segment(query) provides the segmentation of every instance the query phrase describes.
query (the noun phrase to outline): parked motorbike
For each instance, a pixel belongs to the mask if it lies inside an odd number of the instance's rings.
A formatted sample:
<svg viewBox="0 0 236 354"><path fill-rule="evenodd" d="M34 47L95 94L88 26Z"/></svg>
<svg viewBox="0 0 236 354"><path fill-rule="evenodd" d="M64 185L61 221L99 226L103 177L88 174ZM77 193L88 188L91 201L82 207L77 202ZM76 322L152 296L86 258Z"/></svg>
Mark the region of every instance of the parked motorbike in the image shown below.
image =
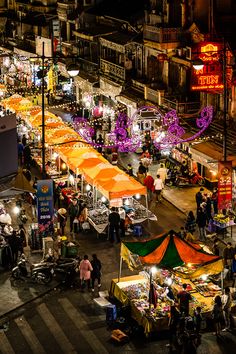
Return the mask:
<svg viewBox="0 0 236 354"><path fill-rule="evenodd" d="M53 274L56 279L60 282L63 287L71 287L76 286L76 277L78 273L78 269L80 261L80 260L79 256L75 259L63 260L58 260L54 265L53 270Z"/></svg>
<svg viewBox="0 0 236 354"><path fill-rule="evenodd" d="M184 177L184 176L179 175L176 177L176 181L175 185L178 186L187 186L197 184L201 186L205 184L205 180L198 172L194 172L188 176Z"/></svg>
<svg viewBox="0 0 236 354"><path fill-rule="evenodd" d="M24 255L25 254L22 254L18 263L17 266L12 269L12 274L11 274L14 279L24 279L28 278L40 284L47 284L52 281L53 268L53 264L46 263L43 262L38 264L30 265L27 261Z"/></svg>

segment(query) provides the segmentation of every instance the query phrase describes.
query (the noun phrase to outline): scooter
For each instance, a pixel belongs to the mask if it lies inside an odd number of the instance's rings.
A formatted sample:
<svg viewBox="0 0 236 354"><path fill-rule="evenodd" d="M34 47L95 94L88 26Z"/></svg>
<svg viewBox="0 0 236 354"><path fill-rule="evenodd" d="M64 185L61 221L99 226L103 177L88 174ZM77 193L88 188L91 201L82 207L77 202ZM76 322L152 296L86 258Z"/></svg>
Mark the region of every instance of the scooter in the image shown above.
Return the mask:
<svg viewBox="0 0 236 354"><path fill-rule="evenodd" d="M55 263L53 269L53 274L55 278L56 276L56 280L60 281L61 285L65 287L72 287L76 285L76 276L78 272L79 262L80 264L80 258L78 257L75 259L70 259L70 261L60 260Z"/></svg>
<svg viewBox="0 0 236 354"><path fill-rule="evenodd" d="M52 281L53 269L53 264L46 263L43 262L38 264L32 265L30 265L30 270L27 269L28 262L27 261L24 254L22 254L18 263L17 266L12 269L12 274L11 274L14 279L26 279L28 278L40 284L47 284L51 282Z"/></svg>

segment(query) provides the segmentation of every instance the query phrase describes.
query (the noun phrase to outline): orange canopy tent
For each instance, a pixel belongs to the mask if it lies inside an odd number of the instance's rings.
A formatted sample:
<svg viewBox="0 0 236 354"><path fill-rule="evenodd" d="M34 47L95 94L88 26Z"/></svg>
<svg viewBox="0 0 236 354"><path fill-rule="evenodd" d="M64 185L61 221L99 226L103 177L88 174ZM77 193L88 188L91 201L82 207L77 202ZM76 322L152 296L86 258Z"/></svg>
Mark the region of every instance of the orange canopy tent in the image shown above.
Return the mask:
<svg viewBox="0 0 236 354"><path fill-rule="evenodd" d="M88 168L84 168L83 171L86 181L92 184L96 183L97 180L101 181L103 180L107 180L115 176L120 173L120 170L114 166L107 162L105 163L102 162L97 165L93 167Z"/></svg>
<svg viewBox="0 0 236 354"><path fill-rule="evenodd" d="M97 179L95 183L97 187L102 193L106 198L110 200L115 198L119 198L132 196L136 194L146 195L147 194L146 187L131 177L124 173L125 172L120 171L120 173L105 182Z"/></svg>

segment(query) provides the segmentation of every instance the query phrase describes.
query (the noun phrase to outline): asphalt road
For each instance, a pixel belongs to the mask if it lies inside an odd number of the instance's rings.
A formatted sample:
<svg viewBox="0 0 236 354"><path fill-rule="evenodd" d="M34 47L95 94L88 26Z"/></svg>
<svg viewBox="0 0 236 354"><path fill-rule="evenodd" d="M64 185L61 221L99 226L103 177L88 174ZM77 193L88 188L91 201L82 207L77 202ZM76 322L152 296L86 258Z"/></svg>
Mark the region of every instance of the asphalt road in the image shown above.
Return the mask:
<svg viewBox="0 0 236 354"><path fill-rule="evenodd" d="M105 311L97 306L93 300L94 295L88 292L82 293L77 290L72 289L65 291L56 290L42 298L37 300L12 314L8 331L0 333L0 352L3 354L14 354L29 353L42 354L46 353L55 354L67 353L92 354L104 354L117 353L130 354L134 353L165 354L169 353L169 349L165 346L168 342L168 337L167 333L148 340L138 328L130 336L130 342L121 346L114 343L110 340L111 332L111 328L108 328L105 318ZM223 332L220 341L211 333L207 333L202 336L202 343L198 350L198 354L207 354L234 353L236 341L235 333Z"/></svg>

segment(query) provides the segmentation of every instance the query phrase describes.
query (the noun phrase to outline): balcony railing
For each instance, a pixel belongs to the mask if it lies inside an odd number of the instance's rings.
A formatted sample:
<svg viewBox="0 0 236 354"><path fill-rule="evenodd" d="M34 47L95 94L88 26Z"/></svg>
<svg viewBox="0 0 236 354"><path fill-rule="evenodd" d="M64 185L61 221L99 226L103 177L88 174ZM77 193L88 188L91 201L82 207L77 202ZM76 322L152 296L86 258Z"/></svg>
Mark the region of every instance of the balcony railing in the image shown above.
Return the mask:
<svg viewBox="0 0 236 354"><path fill-rule="evenodd" d="M182 31L181 28L163 28L150 25L145 25L144 28L143 37L145 40L149 40L154 42L163 43L170 43L179 42Z"/></svg>
<svg viewBox="0 0 236 354"><path fill-rule="evenodd" d="M180 102L176 100L172 100L165 97L163 97L161 101L161 105L169 110L173 109L176 110L177 113L183 113L188 114L197 112L200 108L200 102Z"/></svg>
<svg viewBox="0 0 236 354"><path fill-rule="evenodd" d="M150 101L154 103L158 103L157 104L159 103L158 96L158 91L153 89L149 87L146 87L146 100Z"/></svg>
<svg viewBox="0 0 236 354"><path fill-rule="evenodd" d="M100 62L100 68L102 73L109 76L114 78L118 78L122 80L125 80L125 68L124 68L120 66L107 61L103 59L101 59Z"/></svg>

